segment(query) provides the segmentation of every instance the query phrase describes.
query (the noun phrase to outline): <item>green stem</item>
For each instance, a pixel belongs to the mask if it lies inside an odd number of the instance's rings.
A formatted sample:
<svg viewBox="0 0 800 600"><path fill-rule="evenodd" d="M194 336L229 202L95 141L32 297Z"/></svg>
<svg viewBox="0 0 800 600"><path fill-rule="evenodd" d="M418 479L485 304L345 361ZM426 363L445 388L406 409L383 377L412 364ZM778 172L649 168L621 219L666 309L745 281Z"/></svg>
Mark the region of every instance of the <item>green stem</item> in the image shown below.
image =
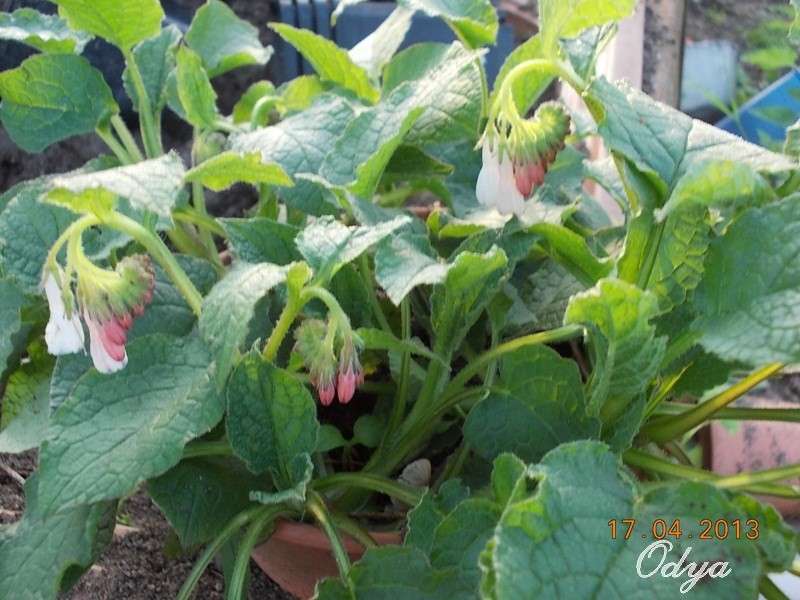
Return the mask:
<svg viewBox="0 0 800 600"><path fill-rule="evenodd" d="M111 118L111 124L117 134L134 162L140 162L144 160L143 156L130 131L118 114Z"/></svg>
<svg viewBox="0 0 800 600"><path fill-rule="evenodd" d="M246 597L244 593L248 574L250 557L253 550L261 538L264 528L269 525L279 516L286 513L286 509L282 505L261 507L262 512L252 520L238 550L231 577L227 595L228 600L240 600Z"/></svg>
<svg viewBox="0 0 800 600"><path fill-rule="evenodd" d="M387 495L411 506L416 506L422 497L422 491L400 483L388 478L371 473L341 472L313 480L311 486L314 490L321 491L343 488L358 488Z"/></svg>
<svg viewBox="0 0 800 600"><path fill-rule="evenodd" d="M299 298L292 295L290 290L290 296L278 320L275 324L268 340L262 352L262 356L267 360L272 361L275 357L282 342L288 332L291 325L302 307L299 302Z"/></svg>
<svg viewBox="0 0 800 600"><path fill-rule="evenodd" d="M327 509L322 499L319 494L310 490L307 494L306 506L321 526L327 537L337 564L341 581L348 589L352 589L352 584L349 580L350 560L341 538L332 522Z"/></svg>
<svg viewBox="0 0 800 600"><path fill-rule="evenodd" d="M159 237L132 219L119 213L113 212L103 218L105 223L129 235L144 246L162 267L182 294L193 311L199 318L201 314L202 296L177 262L174 256Z"/></svg>
<svg viewBox="0 0 800 600"><path fill-rule="evenodd" d="M154 117L142 76L134 59L132 52L123 50L125 61L131 75L137 95L139 105L140 129L144 143L145 148L145 152L148 158L154 158L163 154L163 150L160 142L160 133L156 127Z"/></svg>
<svg viewBox="0 0 800 600"><path fill-rule="evenodd" d="M646 423L641 432L655 442L660 443L675 439L706 421L721 409L754 387L779 371L786 365L782 363L776 363L764 367L716 396L688 411L676 416L668 416L656 418Z"/></svg>
<svg viewBox="0 0 800 600"><path fill-rule="evenodd" d="M402 355L399 376L399 382L391 414L381 445L382 449L388 442L401 423L405 415L408 397L408 393L410 382L410 367L411 359L409 350L404 350ZM406 341L410 340L411 334L411 327L410 304L407 296L401 302L401 324L403 340Z"/></svg>
<svg viewBox="0 0 800 600"><path fill-rule="evenodd" d="M759 579L759 593L767 600L789 600L789 599L768 576L764 575Z"/></svg>
<svg viewBox="0 0 800 600"><path fill-rule="evenodd" d="M131 165L135 162L120 142L116 139L111 131L108 127L98 127L95 131L100 138L104 141L109 148L120 161L124 165Z"/></svg>
<svg viewBox="0 0 800 600"><path fill-rule="evenodd" d="M214 234L227 239L227 233L222 225L213 217L207 214L202 214L195 210L187 207L188 208L177 209L172 213L173 219L195 225L202 229L205 229Z"/></svg>
<svg viewBox="0 0 800 600"><path fill-rule="evenodd" d="M381 328L388 333L395 335L388 321L378 300L376 291L375 284L370 274L369 264L369 260L366 252L359 257L359 272L363 281L369 292L368 295L373 314L377 320Z"/></svg>
<svg viewBox="0 0 800 600"><path fill-rule="evenodd" d="M350 519L342 515L334 513L330 513L330 518L336 529L353 539L365 548L375 548L379 546L372 538L366 530L357 523Z"/></svg>
<svg viewBox="0 0 800 600"><path fill-rule="evenodd" d="M736 489L766 483L773 483L800 476L800 464L785 466L757 471L743 473L722 477L715 482L715 486L725 489Z"/></svg>
<svg viewBox="0 0 800 600"><path fill-rule="evenodd" d="M203 441L191 442L185 446L182 455L182 459L185 459L208 456L229 456L233 455L233 451L227 439L217 441Z"/></svg>
<svg viewBox="0 0 800 600"><path fill-rule="evenodd" d="M72 223L64 230L51 247L45 261L45 269L55 265L57 255L63 245L74 236L80 236L80 232L90 227L101 223L101 220L96 216L92 214L88 214L81 217Z"/></svg>
<svg viewBox="0 0 800 600"><path fill-rule="evenodd" d="M252 520L258 513L265 508L262 506L254 506L243 511L230 520L223 530L210 542L196 562L193 568L184 582L177 596L177 600L189 600L195 587L206 568L228 540L242 527Z"/></svg>

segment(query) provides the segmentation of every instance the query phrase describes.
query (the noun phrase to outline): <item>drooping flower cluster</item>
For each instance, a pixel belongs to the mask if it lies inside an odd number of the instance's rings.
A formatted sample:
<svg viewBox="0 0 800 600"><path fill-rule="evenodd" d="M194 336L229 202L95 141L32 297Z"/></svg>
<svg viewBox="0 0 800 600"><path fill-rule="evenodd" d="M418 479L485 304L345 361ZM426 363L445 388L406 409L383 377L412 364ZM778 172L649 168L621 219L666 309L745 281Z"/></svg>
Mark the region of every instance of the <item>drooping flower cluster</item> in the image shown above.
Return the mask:
<svg viewBox="0 0 800 600"><path fill-rule="evenodd" d="M70 354L84 350L84 334L79 315L83 316L89 330L90 340L90 354L96 368L102 373L111 373L121 369L128 363L125 345L127 341L127 331L132 327L132 318L143 314L146 304L151 301L154 287L154 274L148 255L135 255L121 259L113 271L102 269L82 260L75 265L77 297L73 294L71 280L58 264L45 269L42 285L46 294L50 310L50 319L45 330L45 339L50 353L54 355Z"/></svg>
<svg viewBox="0 0 800 600"><path fill-rule="evenodd" d="M535 186L542 185L549 166L555 159L557 152L564 148L564 141L570 129L570 117L558 103L548 102L541 105L531 119L523 120L516 113L514 108L508 108L488 124L482 139L482 166L476 185L476 196L482 205L496 208L500 213L521 215L524 210L524 202L532 193Z"/></svg>
<svg viewBox="0 0 800 600"><path fill-rule="evenodd" d="M296 340L295 350L303 359L308 369L312 385L317 388L321 404L326 406L331 405L335 394L341 404L346 404L353 398L356 388L364 382L364 372L357 355L363 344L356 334L347 328L342 328L332 322L328 324L316 319L311 319L304 322L295 332ZM338 347L338 361L334 348Z"/></svg>

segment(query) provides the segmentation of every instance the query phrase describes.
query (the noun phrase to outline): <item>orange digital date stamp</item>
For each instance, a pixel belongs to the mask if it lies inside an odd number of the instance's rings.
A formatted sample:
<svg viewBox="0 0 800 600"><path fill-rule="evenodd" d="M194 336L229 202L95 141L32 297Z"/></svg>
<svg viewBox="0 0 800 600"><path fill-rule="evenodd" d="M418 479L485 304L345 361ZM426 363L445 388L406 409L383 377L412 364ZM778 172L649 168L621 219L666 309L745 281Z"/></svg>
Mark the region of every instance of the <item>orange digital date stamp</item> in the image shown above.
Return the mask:
<svg viewBox="0 0 800 600"><path fill-rule="evenodd" d="M680 540L682 535L691 540L694 534L683 532L680 519L673 520L671 523L662 519L656 519L651 522L637 524L636 519L612 519L606 524L610 527L611 539L628 539L632 536L636 537L640 534L642 539L650 538L660 540L671 537ZM715 520L707 519L701 519L698 524L699 533L695 539L707 540L732 538L756 540L759 536L759 523L755 518L744 521L737 519L732 520L720 519Z"/></svg>

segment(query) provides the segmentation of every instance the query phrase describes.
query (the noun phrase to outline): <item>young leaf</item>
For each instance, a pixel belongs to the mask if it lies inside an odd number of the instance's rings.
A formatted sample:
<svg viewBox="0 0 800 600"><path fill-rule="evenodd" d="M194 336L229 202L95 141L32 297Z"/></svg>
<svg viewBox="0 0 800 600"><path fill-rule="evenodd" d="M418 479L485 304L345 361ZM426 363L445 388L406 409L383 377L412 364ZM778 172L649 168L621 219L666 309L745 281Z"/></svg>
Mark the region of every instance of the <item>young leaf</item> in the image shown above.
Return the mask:
<svg viewBox="0 0 800 600"><path fill-rule="evenodd" d="M236 455L246 462L249 469L256 473L269 470L277 477L277 483L290 484L295 482L290 470L292 461L299 454L313 452L316 446L319 426L316 417L315 403L305 386L287 372L280 369L253 350L244 356L235 369L227 388L228 406L227 430L229 439Z"/></svg>
<svg viewBox="0 0 800 600"><path fill-rule="evenodd" d="M551 255L556 262L568 270L575 278L588 287L593 285L602 278L609 275L614 266L610 259L599 259L590 251L584 238L562 225L542 222L529 227L529 231L542 236L546 240Z"/></svg>
<svg viewBox="0 0 800 600"><path fill-rule="evenodd" d="M133 59L142 78L150 108L156 114L160 113L167 101L167 86L169 75L176 65L176 53L181 37L181 33L174 25L170 25L159 32L156 36L145 39L134 48L132 52ZM140 111L138 93L134 84L130 67L126 65L123 75L123 84L128 95L131 99L135 110Z"/></svg>
<svg viewBox="0 0 800 600"><path fill-rule="evenodd" d="M471 49L479 48L485 45L494 45L498 28L497 15L491 3L487 0L452 0L445 2L434 0L400 0L400 6L406 6L414 10L419 10L431 16L444 19L464 44Z"/></svg>
<svg viewBox="0 0 800 600"><path fill-rule="evenodd" d="M70 29L66 21L55 15L46 15L29 8L21 8L12 13L0 12L0 39L6 39L20 42L44 52L59 52L80 54L91 38L84 33Z"/></svg>
<svg viewBox="0 0 800 600"><path fill-rule="evenodd" d="M251 153L223 152L189 170L184 177L185 182L199 182L213 191L220 191L228 188L236 182L257 183L264 183L291 186L292 182L278 165L272 164L266 164L262 162L260 153Z"/></svg>
<svg viewBox="0 0 800 600"><path fill-rule="evenodd" d="M697 291L696 304L701 316L693 326L703 333L699 343L707 350L726 360L736 360L752 365L761 365L773 362L796 362L800 357L800 336L795 325L800 317L798 310L798 290L800 286L800 263L798 251L800 240L800 196L794 195L768 207L747 209L728 229L724 235L714 240L709 248L703 280Z"/></svg>
<svg viewBox="0 0 800 600"><path fill-rule="evenodd" d="M320 174L335 186L347 187L353 194L365 198L371 198L386 165L394 152L425 109L410 103L414 93L410 86L404 86L393 91L391 95L374 107L363 112L352 121L330 151L321 166Z"/></svg>
<svg viewBox="0 0 800 600"><path fill-rule="evenodd" d="M177 201L183 185L184 167L181 159L175 153L171 152L163 156L138 163L91 173L83 173L79 172L56 176L51 179L52 190L46 197L49 201L66 206L76 212L92 212L92 202L97 199L96 192L99 190L107 192L101 198L112 203L118 197L125 197L135 206L151 211L161 216L170 217L172 208Z"/></svg>
<svg viewBox="0 0 800 600"><path fill-rule="evenodd" d="M271 289L285 281L288 268L266 263L255 265L240 263L232 268L226 277L216 284L209 294L204 298L199 325L200 333L213 349L217 362L217 382L220 386L233 366L238 353L246 338L249 323L253 316L256 303Z"/></svg>
<svg viewBox="0 0 800 600"><path fill-rule="evenodd" d="M224 411L224 400L214 389L214 364L208 348L198 339L168 337L158 335L140 339L128 345L129 362L126 368L110 375L92 371L79 379L67 400L52 417L49 436L40 449L40 497L42 514L49 516L70 507L118 497L131 491L139 481L161 474L179 462L185 442L207 431L219 421Z"/></svg>
<svg viewBox="0 0 800 600"><path fill-rule="evenodd" d="M609 21L619 21L628 17L632 14L637 2L633 0L598 1L594 0L541 0L539 7L540 29L544 51L547 56L552 57L556 55L558 39L575 37L584 30L594 26L601 25Z"/></svg>
<svg viewBox="0 0 800 600"><path fill-rule="evenodd" d="M187 120L194 126L202 129L212 127L217 119L216 94L202 65L201 58L193 51L186 46L180 46L177 52L177 71L176 76L177 94Z"/></svg>
<svg viewBox="0 0 800 600"><path fill-rule="evenodd" d="M474 406L464 425L464 436L478 454L491 461L504 452L512 452L525 462L535 462L561 443L573 440L599 438L601 424L597 418L586 415L583 387L580 375L574 361L561 358L552 350L543 346L522 347L503 358L500 367L500 382L489 396Z"/></svg>
<svg viewBox="0 0 800 600"><path fill-rule="evenodd" d="M72 54L32 55L17 68L0 73L0 119L14 142L28 152L40 152L50 145L72 136L88 133L107 124L111 117L120 111L113 99L112 93L102 76L85 58Z"/></svg>
<svg viewBox="0 0 800 600"><path fill-rule="evenodd" d="M515 79L512 84L512 98L519 113L524 115L552 82L556 76L551 72L543 69L532 70ZM501 87L507 76L512 69L528 60L545 58L542 50L540 35L536 34L518 46L507 56L500 69L494 82L489 100L489 106L493 105L497 100Z"/></svg>
<svg viewBox="0 0 800 600"><path fill-rule="evenodd" d="M366 70L371 78L378 78L384 66L395 53L401 44L411 24L411 20L414 12L399 4L381 25L349 51L349 56L354 63ZM340 9L343 3L340 3L336 10Z"/></svg>
<svg viewBox="0 0 800 600"><path fill-rule="evenodd" d="M415 235L397 236L393 235L381 242L376 249L375 258L375 278L394 304L398 305L414 287L425 284L435 284L442 281L451 265L439 260L429 241L427 236Z"/></svg>
<svg viewBox="0 0 800 600"><path fill-rule="evenodd" d="M302 260L302 256L297 249L295 239L299 232L299 228L283 223L264 218L232 219L220 219L235 254L242 261L254 264L266 262L283 266L293 262Z"/></svg>
<svg viewBox="0 0 800 600"><path fill-rule="evenodd" d="M649 494L642 494L618 458L598 442L575 442L558 447L530 472L538 483L535 494L506 508L480 564L485 574L481 590L484 597L516 597L521 589L528 597L560 599L583 598L592 599L642 597L667 600L677 598L683 589L698 592L709 598L757 596L758 583L766 568L766 556L774 541L739 539L730 536L698 541L704 528L700 521L711 514L730 523L735 520L763 519L763 509L756 503L745 505L711 485L687 482L674 486L655 487ZM656 568L664 557L664 567L677 563L684 554L686 563L706 564L725 563L726 577L707 577L690 590L687 575L665 578ZM784 564L795 556L789 527L781 524L779 534L786 539L774 555ZM661 519L669 529L676 521L682 535L654 541L654 522ZM629 537L619 514L632 521L633 529ZM575 492L586 488L593 490L589 495ZM612 533L609 521L616 521L616 533ZM647 554L654 543L663 545ZM637 569L646 576L637 576Z"/></svg>
<svg viewBox="0 0 800 600"><path fill-rule="evenodd" d="M27 480L25 486L25 513L21 521L9 527L0 528L0 578L3 582L4 592L13 592L13 597L28 598L55 599L60 591L66 571L77 567L88 568L96 558L96 548L102 549L110 540L113 529L114 511L116 504L112 502L81 505L66 509L56 515L45 518L40 509L38 499L39 473L34 473Z"/></svg>
<svg viewBox="0 0 800 600"><path fill-rule="evenodd" d="M227 6L218 0L210 0L197 10L190 26L185 35L186 42L201 58L208 74L211 78L241 66L258 64L264 65L272 55L272 49L264 47L259 40L257 28L240 18Z"/></svg>
<svg viewBox="0 0 800 600"><path fill-rule="evenodd" d="M379 95L378 89L372 84L366 71L352 61L346 50L339 47L333 42L310 31L295 28L287 24L273 23L269 26L287 42L296 48L323 80L333 81L345 88L352 90L359 96L371 102L375 102Z"/></svg>
<svg viewBox="0 0 800 600"><path fill-rule="evenodd" d="M60 15L65 18L74 30L87 31L102 38L126 52L139 42L151 36L158 34L164 13L158 0L57 0Z"/></svg>
<svg viewBox="0 0 800 600"><path fill-rule="evenodd" d="M229 457L201 457L182 460L178 465L148 483L148 493L165 514L174 530L178 535L184 548L190 549L210 539L220 532L230 520L250 505L249 492L260 484L260 479L248 472L239 461Z"/></svg>

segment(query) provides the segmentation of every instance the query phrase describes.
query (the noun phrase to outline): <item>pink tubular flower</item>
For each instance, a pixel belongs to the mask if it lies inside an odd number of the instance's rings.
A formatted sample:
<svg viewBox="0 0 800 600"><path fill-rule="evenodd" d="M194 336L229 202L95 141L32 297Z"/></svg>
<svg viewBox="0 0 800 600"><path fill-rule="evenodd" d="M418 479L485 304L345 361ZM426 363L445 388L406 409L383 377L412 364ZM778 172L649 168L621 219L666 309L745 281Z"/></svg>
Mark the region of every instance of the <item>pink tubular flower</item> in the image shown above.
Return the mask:
<svg viewBox="0 0 800 600"><path fill-rule="evenodd" d="M483 164L476 185L476 195L480 204L489 207L495 206L501 214L512 214L521 215L524 210L524 198L517 183L514 171L514 165L510 156L498 147L492 148L492 142L488 137L483 140L482 151ZM499 152L502 156L498 157Z"/></svg>
<svg viewBox="0 0 800 600"><path fill-rule="evenodd" d="M50 313L50 317L45 332L45 339L50 355L60 355L74 353L84 349L84 332L75 306L70 302L68 307L64 300L63 291L53 273L47 271L42 284L47 297ZM63 281L64 275L60 271L59 278Z"/></svg>
<svg viewBox="0 0 800 600"><path fill-rule="evenodd" d="M113 373L123 368L127 363L127 354L125 349L126 333L120 322L115 318L105 322L97 321L84 309L84 318L89 329L90 337L90 353L95 367L102 373Z"/></svg>
<svg viewBox="0 0 800 600"><path fill-rule="evenodd" d="M335 393L335 389L334 384L332 378L331 380L323 381L318 382L318 392L321 403L325 406L329 406L332 402L334 398Z"/></svg>
<svg viewBox="0 0 800 600"><path fill-rule="evenodd" d="M337 377L337 390L339 402L346 405L353 397L357 386L361 385L364 381L363 369L358 359L358 355L353 341L349 339L345 339L340 355L338 376Z"/></svg>

